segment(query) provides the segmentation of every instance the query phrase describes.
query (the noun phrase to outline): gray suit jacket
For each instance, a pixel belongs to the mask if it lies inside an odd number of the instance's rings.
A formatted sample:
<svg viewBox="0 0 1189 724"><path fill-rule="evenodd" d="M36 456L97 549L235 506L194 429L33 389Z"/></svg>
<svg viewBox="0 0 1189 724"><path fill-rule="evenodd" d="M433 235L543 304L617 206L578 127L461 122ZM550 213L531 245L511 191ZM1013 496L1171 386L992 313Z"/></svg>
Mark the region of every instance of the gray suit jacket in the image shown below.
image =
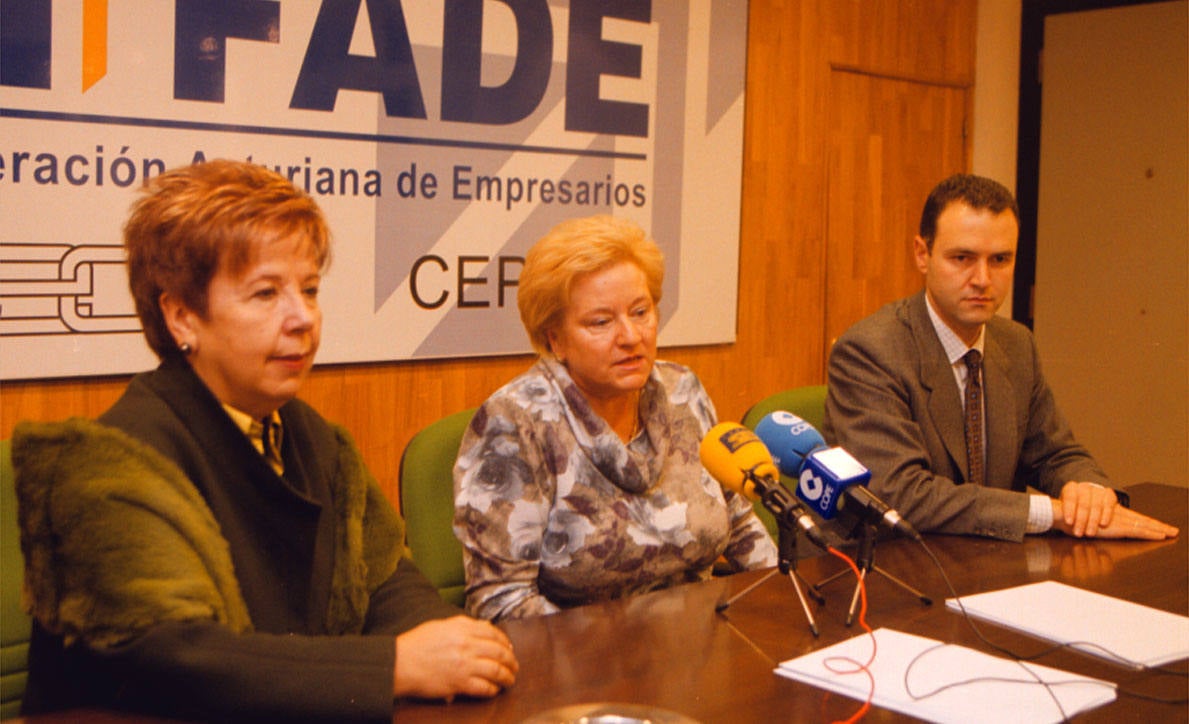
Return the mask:
<svg viewBox="0 0 1189 724"><path fill-rule="evenodd" d="M1107 477L1087 451L1075 441L1042 374L1039 357L1031 332L1020 324L997 316L987 324L984 357L987 461L985 486L963 485L968 476L960 392L928 313L923 292L889 304L853 326L837 341L830 354L824 432L827 439L849 451L872 471L871 489L919 529L1020 540L1024 537L1028 507L1026 485L1056 497L1067 480L1108 483Z"/></svg>

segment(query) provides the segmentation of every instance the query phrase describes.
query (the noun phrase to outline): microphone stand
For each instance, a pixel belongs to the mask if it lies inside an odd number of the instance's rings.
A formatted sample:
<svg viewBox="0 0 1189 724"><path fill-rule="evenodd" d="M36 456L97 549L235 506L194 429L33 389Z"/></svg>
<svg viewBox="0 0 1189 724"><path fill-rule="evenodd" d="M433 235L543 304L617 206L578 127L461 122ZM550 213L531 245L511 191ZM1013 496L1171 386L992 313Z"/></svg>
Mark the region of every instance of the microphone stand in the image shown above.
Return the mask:
<svg viewBox="0 0 1189 724"><path fill-rule="evenodd" d="M932 604L932 599L900 579L873 563L877 532L876 524L861 522L857 526L860 530L855 562L859 572L845 623L849 628L853 623L860 598L860 593L868 572L874 570L904 590L918 598L922 604L927 606ZM813 591L820 593L820 588L851 572L850 568L846 567L811 587Z"/></svg>
<svg viewBox="0 0 1189 724"><path fill-rule="evenodd" d="M778 567L770 571L762 577L725 601L720 601L715 608L716 612L722 613L732 604L768 580L777 573L787 574L793 585L808 623L809 629L814 636L818 637L820 632L810 609L805 592L807 588L811 597L820 605L825 603L825 598L801 576L797 569L796 541L798 532L795 527L778 519Z"/></svg>

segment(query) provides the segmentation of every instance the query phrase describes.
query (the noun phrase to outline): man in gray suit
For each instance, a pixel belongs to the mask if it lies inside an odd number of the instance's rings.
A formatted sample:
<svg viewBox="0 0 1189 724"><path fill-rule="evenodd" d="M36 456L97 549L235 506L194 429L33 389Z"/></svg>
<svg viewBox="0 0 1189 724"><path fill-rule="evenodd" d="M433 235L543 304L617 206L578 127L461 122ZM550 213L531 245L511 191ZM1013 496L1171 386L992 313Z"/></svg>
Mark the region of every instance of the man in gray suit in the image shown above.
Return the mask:
<svg viewBox="0 0 1189 724"><path fill-rule="evenodd" d="M1018 210L1012 194L995 180L958 174L937 184L926 202L912 251L926 286L921 293L892 303L851 327L836 343L830 354L824 432L827 439L845 448L872 471L871 489L919 529L1015 540L1054 528L1075 536L1160 539L1177 535L1177 529L1124 507L1098 464L1073 437L1044 378L1033 336L1027 328L996 314L1011 289L1018 236Z"/></svg>

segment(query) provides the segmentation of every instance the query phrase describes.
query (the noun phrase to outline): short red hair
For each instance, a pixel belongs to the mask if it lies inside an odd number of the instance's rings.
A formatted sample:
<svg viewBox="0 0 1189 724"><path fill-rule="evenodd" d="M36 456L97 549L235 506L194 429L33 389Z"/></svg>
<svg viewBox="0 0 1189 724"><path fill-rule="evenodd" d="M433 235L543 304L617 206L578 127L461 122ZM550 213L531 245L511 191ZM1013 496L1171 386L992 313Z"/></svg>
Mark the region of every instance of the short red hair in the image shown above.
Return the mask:
<svg viewBox="0 0 1189 724"><path fill-rule="evenodd" d="M283 239L300 239L321 270L330 263L330 236L327 222L314 200L279 174L255 164L226 160L213 160L168 171L147 181L123 229L130 287L147 342L160 359L180 352L164 320L159 301L163 293L168 293L202 316L206 316L209 284L220 269L235 274L249 266L259 246Z"/></svg>

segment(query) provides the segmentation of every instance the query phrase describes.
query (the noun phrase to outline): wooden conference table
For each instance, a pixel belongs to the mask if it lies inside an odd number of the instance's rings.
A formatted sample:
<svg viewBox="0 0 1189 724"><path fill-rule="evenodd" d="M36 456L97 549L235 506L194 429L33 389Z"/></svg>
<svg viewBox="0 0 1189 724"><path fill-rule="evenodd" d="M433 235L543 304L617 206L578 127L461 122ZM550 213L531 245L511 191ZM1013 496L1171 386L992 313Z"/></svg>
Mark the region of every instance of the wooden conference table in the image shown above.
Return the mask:
<svg viewBox="0 0 1189 724"><path fill-rule="evenodd" d="M549 711L602 701L657 708L702 722L830 721L852 715L861 703L773 674L778 663L861 633L859 625L844 625L855 580L851 574L824 587L827 603L814 609L821 637L812 636L788 576L775 576L733 603L722 615L714 607L763 575L755 571L504 625L522 663L517 685L492 700L443 703L401 702L395 722L519 722ZM1143 483L1129 489L1133 507L1178 526L1182 532L1175 541L1157 542L1077 540L1057 534L1030 537L1022 544L967 537L929 535L925 537L960 596L1051 579L1184 615L1189 612L1189 489ZM935 566L918 544L903 539L881 541L875 550L874 563L934 599L928 607L878 573L868 575L868 622L872 628L885 627L985 650L961 615L945 610L944 601L951 596ZM1137 673L1076 652L1062 651L1043 657L1041 664L1117 682L1119 689L1117 701L1078 717L1078 722L1189 721L1187 705L1155 703L1129 695L1130 690L1165 699L1189 696L1189 681L1183 676ZM983 622L979 627L992 641L1018 652L1035 652L1046 646L1035 640ZM837 557L802 558L797 569L810 583L818 583L844 566ZM103 712L70 712L71 717L35 717L26 722L90 721L103 723L145 721ZM864 720L876 722L907 720L896 712L873 708ZM1186 660L1166 667L1184 673Z"/></svg>

